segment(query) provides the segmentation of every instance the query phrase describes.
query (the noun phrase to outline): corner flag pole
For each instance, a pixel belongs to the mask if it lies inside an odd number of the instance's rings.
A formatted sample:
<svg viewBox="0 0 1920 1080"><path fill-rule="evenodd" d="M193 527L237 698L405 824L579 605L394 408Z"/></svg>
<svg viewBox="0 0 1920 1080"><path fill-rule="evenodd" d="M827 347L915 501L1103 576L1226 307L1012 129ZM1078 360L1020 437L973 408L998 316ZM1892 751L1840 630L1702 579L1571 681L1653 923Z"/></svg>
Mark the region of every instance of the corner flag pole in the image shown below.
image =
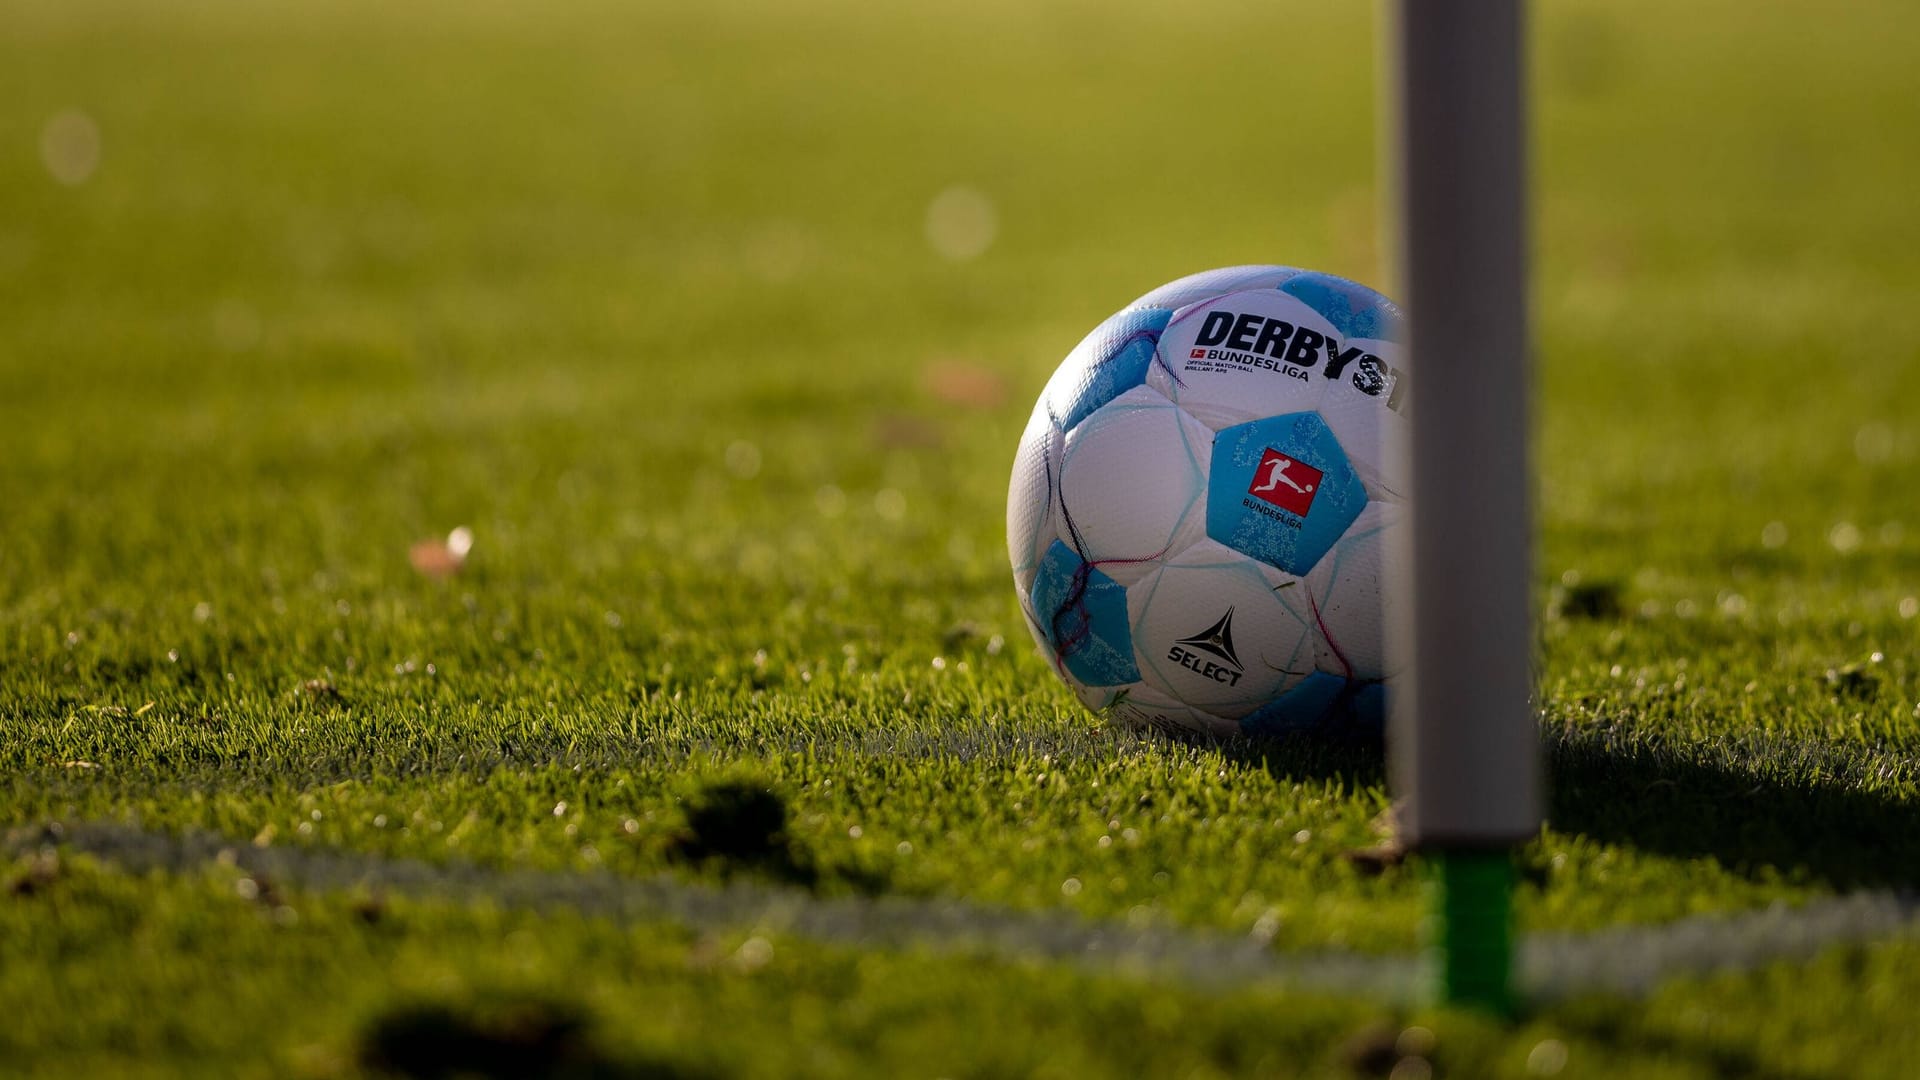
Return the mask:
<svg viewBox="0 0 1920 1080"><path fill-rule="evenodd" d="M1530 549L1525 233L1524 78L1521 0L1389 0L1388 107L1393 110L1399 290L1410 326L1411 521L1396 560L1402 616L1389 631L1407 665L1392 703L1390 739L1394 784L1405 801L1402 823L1406 841L1438 864L1437 907L1431 940L1444 1000L1507 1012L1513 1010L1511 909L1514 847L1537 833L1540 817L1539 735L1531 704Z"/></svg>

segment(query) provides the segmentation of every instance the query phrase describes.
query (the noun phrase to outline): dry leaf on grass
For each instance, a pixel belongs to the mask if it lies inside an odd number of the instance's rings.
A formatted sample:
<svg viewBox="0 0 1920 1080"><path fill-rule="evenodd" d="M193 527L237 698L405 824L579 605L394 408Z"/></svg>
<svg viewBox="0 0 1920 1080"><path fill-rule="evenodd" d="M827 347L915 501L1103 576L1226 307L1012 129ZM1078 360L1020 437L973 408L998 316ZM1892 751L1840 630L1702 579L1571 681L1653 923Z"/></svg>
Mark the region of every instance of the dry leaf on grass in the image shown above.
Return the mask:
<svg viewBox="0 0 1920 1080"><path fill-rule="evenodd" d="M944 441L940 430L926 419L908 414L889 414L879 417L875 423L873 437L876 444L883 449L927 449L939 447Z"/></svg>
<svg viewBox="0 0 1920 1080"><path fill-rule="evenodd" d="M469 528L462 526L452 530L445 539L427 539L416 542L409 550L409 559L415 570L428 577L443 580L452 576L462 569L472 548L473 536Z"/></svg>
<svg viewBox="0 0 1920 1080"><path fill-rule="evenodd" d="M998 407L1006 401L1008 391L1005 379L995 371L958 361L942 361L930 365L924 372L923 380L927 391L940 401L961 407L986 410Z"/></svg>
<svg viewBox="0 0 1920 1080"><path fill-rule="evenodd" d="M1383 873L1388 869L1400 865L1407 859L1409 851L1399 839L1390 839L1370 847L1350 850L1342 853L1342 858L1358 872L1371 876Z"/></svg>

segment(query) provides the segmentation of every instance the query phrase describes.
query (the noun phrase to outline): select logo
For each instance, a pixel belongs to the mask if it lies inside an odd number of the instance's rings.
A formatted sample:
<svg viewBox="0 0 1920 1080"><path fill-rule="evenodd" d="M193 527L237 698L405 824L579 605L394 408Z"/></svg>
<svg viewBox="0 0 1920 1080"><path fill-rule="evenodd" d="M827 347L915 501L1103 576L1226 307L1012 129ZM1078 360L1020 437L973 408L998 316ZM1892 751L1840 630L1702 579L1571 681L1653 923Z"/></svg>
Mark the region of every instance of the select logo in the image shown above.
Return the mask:
<svg viewBox="0 0 1920 1080"><path fill-rule="evenodd" d="M1232 635L1232 620L1234 609L1230 607L1214 624L1192 636L1177 640L1167 653L1167 659L1204 677L1229 686L1237 685L1244 672L1234 647Z"/></svg>
<svg viewBox="0 0 1920 1080"><path fill-rule="evenodd" d="M1308 514L1323 478L1323 472L1273 448L1267 448L1250 484L1248 494L1303 518Z"/></svg>

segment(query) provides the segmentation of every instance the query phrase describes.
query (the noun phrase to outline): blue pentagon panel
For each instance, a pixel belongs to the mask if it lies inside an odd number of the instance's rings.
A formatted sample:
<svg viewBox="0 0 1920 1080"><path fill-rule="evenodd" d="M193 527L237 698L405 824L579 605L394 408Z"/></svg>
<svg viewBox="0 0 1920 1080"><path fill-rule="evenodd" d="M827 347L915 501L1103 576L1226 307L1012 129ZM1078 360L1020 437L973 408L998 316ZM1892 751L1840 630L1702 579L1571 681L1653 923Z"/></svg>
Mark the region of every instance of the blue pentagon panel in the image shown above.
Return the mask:
<svg viewBox="0 0 1920 1080"><path fill-rule="evenodd" d="M1381 683L1366 683L1359 686L1349 699L1350 714L1348 718L1358 730L1368 733L1379 733L1384 731L1387 712L1387 687Z"/></svg>
<svg viewBox="0 0 1920 1080"><path fill-rule="evenodd" d="M1159 287L1135 300L1128 308L1158 307L1176 310L1196 302L1234 292L1256 289L1271 289L1304 272L1294 268L1268 265L1247 265L1207 271L1187 276Z"/></svg>
<svg viewBox="0 0 1920 1080"><path fill-rule="evenodd" d="M1293 575L1304 576L1338 540L1364 509L1368 495L1335 437L1317 414L1305 411L1225 428L1215 436L1207 496L1206 534L1221 543Z"/></svg>
<svg viewBox="0 0 1920 1080"><path fill-rule="evenodd" d="M1124 587L1083 560L1057 539L1047 550L1031 589L1032 606L1042 634L1056 657L1074 678L1089 686L1115 686L1139 681L1140 676L1134 656Z"/></svg>
<svg viewBox="0 0 1920 1080"><path fill-rule="evenodd" d="M1402 316L1397 306L1386 297L1367 287L1346 279L1322 273L1306 272L1293 277L1278 286L1280 291L1298 298L1324 317L1345 337L1399 342L1401 340Z"/></svg>
<svg viewBox="0 0 1920 1080"><path fill-rule="evenodd" d="M1317 671L1278 698L1243 718L1240 727L1247 735L1264 736L1339 728L1355 734L1371 734L1380 732L1384 722L1384 690L1379 684L1353 683L1338 676Z"/></svg>
<svg viewBox="0 0 1920 1080"><path fill-rule="evenodd" d="M1056 477L1063 446L1062 436L1043 411L1036 409L1021 440L1010 477L1007 516L1007 537L1011 565L1017 580L1025 587L1044 552L1045 544L1053 539L1052 508L1056 491Z"/></svg>
<svg viewBox="0 0 1920 1080"><path fill-rule="evenodd" d="M1062 431L1070 430L1092 413L1130 389L1143 385L1162 331L1172 315L1168 310L1145 309L1124 311L1107 319L1076 347L1058 369L1045 392L1046 405Z"/></svg>

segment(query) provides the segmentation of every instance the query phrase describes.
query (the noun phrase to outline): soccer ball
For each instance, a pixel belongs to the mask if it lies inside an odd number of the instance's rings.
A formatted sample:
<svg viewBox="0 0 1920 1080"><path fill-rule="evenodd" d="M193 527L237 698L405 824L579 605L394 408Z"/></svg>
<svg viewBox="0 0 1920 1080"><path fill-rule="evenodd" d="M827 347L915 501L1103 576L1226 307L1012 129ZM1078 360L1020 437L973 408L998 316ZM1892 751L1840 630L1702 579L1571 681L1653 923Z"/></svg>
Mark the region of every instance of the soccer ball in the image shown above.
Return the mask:
<svg viewBox="0 0 1920 1080"><path fill-rule="evenodd" d="M1040 396L1017 452L1008 497L1008 541L1019 601L1031 632L1055 669L1088 707L1130 724L1261 735L1306 729L1379 729L1391 670L1382 644L1389 597L1381 585L1384 540L1403 516L1406 383L1401 370L1402 317L1394 303L1363 285L1324 273L1251 265L1196 274L1149 292L1101 324L1066 357Z"/></svg>

